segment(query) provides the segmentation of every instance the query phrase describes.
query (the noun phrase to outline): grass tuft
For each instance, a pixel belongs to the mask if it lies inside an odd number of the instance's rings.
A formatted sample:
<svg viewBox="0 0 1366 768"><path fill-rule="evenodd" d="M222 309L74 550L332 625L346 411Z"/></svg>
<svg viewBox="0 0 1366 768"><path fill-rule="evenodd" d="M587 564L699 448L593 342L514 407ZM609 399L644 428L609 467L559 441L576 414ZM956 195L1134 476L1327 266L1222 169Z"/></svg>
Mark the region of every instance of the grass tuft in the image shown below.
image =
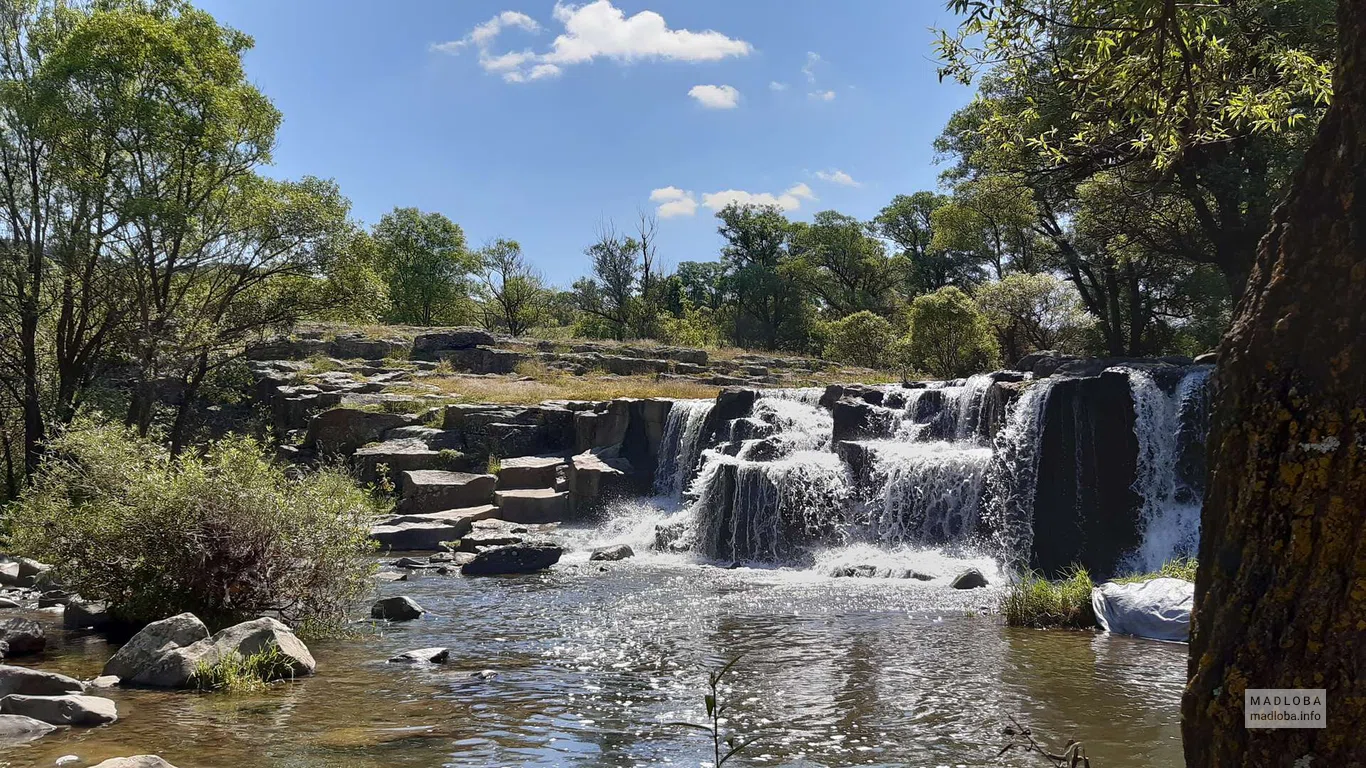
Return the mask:
<svg viewBox="0 0 1366 768"><path fill-rule="evenodd" d="M1198 561L1194 558L1179 558L1167 562L1156 572L1128 576L1112 579L1115 583L1139 583L1163 577L1181 579L1187 581L1194 582L1198 565Z"/></svg>
<svg viewBox="0 0 1366 768"><path fill-rule="evenodd" d="M1091 601L1093 581L1085 569L1077 568L1064 579L1054 582L1033 573L1025 575L1002 596L1000 608L1009 626L1040 628L1070 628L1083 629L1095 627L1096 621Z"/></svg>
<svg viewBox="0 0 1366 768"><path fill-rule="evenodd" d="M245 694L258 693L266 689L271 681L293 678L293 664L274 644L259 652L245 657L235 651L224 656L215 663L201 662L197 665L192 678L195 687L202 691L212 691L233 694Z"/></svg>

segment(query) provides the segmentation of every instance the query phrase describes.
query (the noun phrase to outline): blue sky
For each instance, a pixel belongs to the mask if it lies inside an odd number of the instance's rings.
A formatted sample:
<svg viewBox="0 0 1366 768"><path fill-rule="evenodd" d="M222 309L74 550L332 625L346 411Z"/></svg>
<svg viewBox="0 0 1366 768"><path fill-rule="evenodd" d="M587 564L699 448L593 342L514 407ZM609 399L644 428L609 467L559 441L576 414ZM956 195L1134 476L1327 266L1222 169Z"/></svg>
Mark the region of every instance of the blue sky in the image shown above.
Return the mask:
<svg viewBox="0 0 1366 768"><path fill-rule="evenodd" d="M249 76L285 113L272 174L293 178L308 174L337 179L359 219L369 224L397 205L442 212L462 226L473 247L495 237L513 237L552 283L565 286L588 268L582 252L605 219L629 227L641 209L660 213L660 257L667 263L715 259L720 244L713 209L735 198L779 203L796 219L830 208L869 219L894 195L937 185L932 142L951 113L972 96L966 88L937 81L930 28L953 23L941 0L604 0L557 5L554 0L368 0L201 0L220 21L253 35L257 46L245 59Z"/></svg>

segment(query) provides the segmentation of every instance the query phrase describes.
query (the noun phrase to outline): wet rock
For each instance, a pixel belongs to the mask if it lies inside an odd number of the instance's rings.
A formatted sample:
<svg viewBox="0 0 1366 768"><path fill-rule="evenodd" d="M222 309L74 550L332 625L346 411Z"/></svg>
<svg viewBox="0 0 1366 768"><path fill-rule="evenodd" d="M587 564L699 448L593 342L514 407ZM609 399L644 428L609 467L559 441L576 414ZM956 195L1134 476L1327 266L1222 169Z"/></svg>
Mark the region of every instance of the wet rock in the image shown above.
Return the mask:
<svg viewBox="0 0 1366 768"><path fill-rule="evenodd" d="M118 719L115 702L107 698L81 695L39 696L12 694L0 699L0 714L26 716L55 726L97 726L114 722Z"/></svg>
<svg viewBox="0 0 1366 768"><path fill-rule="evenodd" d="M9 665L0 665L0 697L12 694L47 696L82 693L85 688L84 684L73 678L56 673Z"/></svg>
<svg viewBox="0 0 1366 768"><path fill-rule="evenodd" d="M492 504L497 478L492 475L441 471L437 470L419 470L402 473L401 494L398 511L405 514L420 514Z"/></svg>
<svg viewBox="0 0 1366 768"><path fill-rule="evenodd" d="M832 439L836 442L861 440L876 436L875 419L873 407L864 401L846 397L835 402L832 408L833 424Z"/></svg>
<svg viewBox="0 0 1366 768"><path fill-rule="evenodd" d="M278 671L280 677L299 677L313 674L317 665L310 652L288 627L275 619L263 617L226 628L208 637L183 646L164 647L153 653L151 662L137 669L129 676L120 675L124 683L156 687L183 688L193 687L196 670L202 665L213 665L233 654L246 658L274 647L286 663ZM106 674L112 673L106 664Z"/></svg>
<svg viewBox="0 0 1366 768"><path fill-rule="evenodd" d="M89 688L100 689L112 688L118 686L120 682L120 678L112 675L101 675L91 680L87 685Z"/></svg>
<svg viewBox="0 0 1366 768"><path fill-rule="evenodd" d="M42 626L32 621L20 618L13 618L0 623L0 642L6 645L7 649L3 655L9 658L40 653L46 648L46 638Z"/></svg>
<svg viewBox="0 0 1366 768"><path fill-rule="evenodd" d="M498 517L512 523L539 523L562 522L570 516L570 494L550 488L499 491L495 493L495 502L498 508Z"/></svg>
<svg viewBox="0 0 1366 768"><path fill-rule="evenodd" d="M578 518L588 517L599 511L610 501L621 498L631 493L633 466L626 459L606 457L593 452L586 452L573 456L570 460L567 476L567 486L570 496L573 515Z"/></svg>
<svg viewBox="0 0 1366 768"><path fill-rule="evenodd" d="M1217 361L1217 352L1207 352L1193 357L1193 364L1200 365L1214 365Z"/></svg>
<svg viewBox="0 0 1366 768"><path fill-rule="evenodd" d="M403 557L389 564L394 567L408 569L420 569L428 567L430 563L428 560L408 557Z"/></svg>
<svg viewBox="0 0 1366 768"><path fill-rule="evenodd" d="M689 529L686 523L680 522L656 526L655 535L652 547L655 551L674 552L684 552L690 549L688 538Z"/></svg>
<svg viewBox="0 0 1366 768"><path fill-rule="evenodd" d="M403 596L398 596L382 599L373 604L370 612L372 618L377 619L395 621L405 621L418 619L425 613L424 609L409 597Z"/></svg>
<svg viewBox="0 0 1366 768"><path fill-rule="evenodd" d="M150 672L168 651L193 644L209 637L208 630L202 622L191 613L183 613L178 615L149 624L136 634L115 653L103 668L103 674L116 676L125 681L138 682L139 675Z"/></svg>
<svg viewBox="0 0 1366 768"><path fill-rule="evenodd" d="M590 561L618 561L633 557L635 553L629 545L621 544L616 546L601 548L594 550L590 556Z"/></svg>
<svg viewBox="0 0 1366 768"><path fill-rule="evenodd" d="M973 568L963 572L956 577L951 584L951 587L955 589L974 589L988 586L988 581L979 569Z"/></svg>
<svg viewBox="0 0 1366 768"><path fill-rule="evenodd" d="M72 597L66 604L66 609L63 616L63 627L68 630L91 629L101 629L107 627L112 621L106 603L98 601L87 601L77 597Z"/></svg>
<svg viewBox="0 0 1366 768"><path fill-rule="evenodd" d="M0 597L0 609L17 609L23 607L21 603L15 600L8 598Z"/></svg>
<svg viewBox="0 0 1366 768"><path fill-rule="evenodd" d="M562 548L556 545L547 543L521 543L486 549L477 553L475 558L461 567L461 574L467 576L485 576L530 573L546 569L558 562L563 552Z"/></svg>
<svg viewBox="0 0 1366 768"><path fill-rule="evenodd" d="M414 359L425 360L439 360L437 353L444 351L468 349L483 345L488 346L494 345L497 340L492 334L482 329L470 327L460 327L447 330L424 333L415 337L410 354Z"/></svg>
<svg viewBox="0 0 1366 768"><path fill-rule="evenodd" d="M152 755L138 755L129 757L114 758L101 762L91 768L174 768L176 767L158 756Z"/></svg>
<svg viewBox="0 0 1366 768"><path fill-rule="evenodd" d="M36 740L55 730L54 726L28 716L10 714L0 716L0 747L10 747Z"/></svg>
<svg viewBox="0 0 1366 768"><path fill-rule="evenodd" d="M474 553L488 548L520 543L526 540L532 528L525 524L518 524L496 519L487 519L475 522L469 534L461 538L457 548L460 553ZM542 526L537 531L544 530Z"/></svg>
<svg viewBox="0 0 1366 768"><path fill-rule="evenodd" d="M449 649L442 647L434 647L407 651L389 659L389 663L402 663L406 664L423 663L439 664L446 663L449 657Z"/></svg>
<svg viewBox="0 0 1366 768"><path fill-rule="evenodd" d="M440 549L445 543L459 540L462 536L461 528L439 521L430 522L406 522L393 525L377 525L370 529L369 538L379 544L382 549L389 551L427 551ZM468 531L468 526L463 530Z"/></svg>

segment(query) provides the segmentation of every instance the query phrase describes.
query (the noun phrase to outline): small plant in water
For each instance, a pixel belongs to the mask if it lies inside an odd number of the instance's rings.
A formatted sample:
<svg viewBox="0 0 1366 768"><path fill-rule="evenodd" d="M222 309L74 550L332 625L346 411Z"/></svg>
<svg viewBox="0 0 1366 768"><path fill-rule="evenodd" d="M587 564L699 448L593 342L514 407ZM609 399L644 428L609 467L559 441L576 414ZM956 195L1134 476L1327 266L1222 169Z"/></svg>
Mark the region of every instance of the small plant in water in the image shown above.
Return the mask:
<svg viewBox="0 0 1366 768"><path fill-rule="evenodd" d="M235 651L226 655L214 663L204 662L197 663L193 676L194 685L201 691L214 691L235 694L257 693L263 691L271 681L293 678L292 661L273 644L261 651L245 657Z"/></svg>
<svg viewBox="0 0 1366 768"><path fill-rule="evenodd" d="M713 767L719 768L759 739L759 734L742 739L735 733L725 734L722 730L723 714L730 706L721 699L721 681L742 657L737 656L720 669L708 674L708 691L704 696L704 702L709 725L702 725L686 722L676 722L668 724L704 731L711 736L714 754Z"/></svg>
<svg viewBox="0 0 1366 768"><path fill-rule="evenodd" d="M1035 739L1030 728L1019 723L1015 718L1010 717L1012 725L1004 728L1003 734L1012 738L996 755L998 759L1013 749L1019 748L1026 752L1042 756L1058 768L1090 768L1091 764L1081 742L1069 740L1061 753L1052 753Z"/></svg>

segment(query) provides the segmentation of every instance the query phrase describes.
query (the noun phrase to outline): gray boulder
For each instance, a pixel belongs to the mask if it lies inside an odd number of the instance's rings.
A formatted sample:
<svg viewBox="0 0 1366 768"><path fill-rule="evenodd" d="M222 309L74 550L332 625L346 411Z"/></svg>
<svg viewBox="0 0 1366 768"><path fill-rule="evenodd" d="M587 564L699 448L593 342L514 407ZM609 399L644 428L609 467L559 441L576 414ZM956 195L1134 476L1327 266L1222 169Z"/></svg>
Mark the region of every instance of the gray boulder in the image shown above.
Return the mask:
<svg viewBox="0 0 1366 768"><path fill-rule="evenodd" d="M319 454L339 454L350 455L363 446L378 441L387 430L408 424L408 417L400 414L341 407L331 409L313 418L309 423L303 447L316 450Z"/></svg>
<svg viewBox="0 0 1366 768"><path fill-rule="evenodd" d="M389 659L389 663L402 663L406 664L425 663L438 664L445 663L449 657L449 649L442 647L434 647L408 651Z"/></svg>
<svg viewBox="0 0 1366 768"><path fill-rule="evenodd" d="M40 738L54 730L54 726L36 719L21 715L0 715L0 748L15 746Z"/></svg>
<svg viewBox="0 0 1366 768"><path fill-rule="evenodd" d="M461 574L467 576L480 576L503 575L530 573L546 569L557 563L563 553L562 547L547 543L520 543L486 549L477 553L475 558L461 567Z"/></svg>
<svg viewBox="0 0 1366 768"><path fill-rule="evenodd" d="M436 470L419 470L402 472L401 487L401 498L396 510L402 514L421 514L486 505L492 502L497 479L494 475L451 472Z"/></svg>
<svg viewBox="0 0 1366 768"><path fill-rule="evenodd" d="M379 544L382 549L389 551L427 551L440 549L445 543L461 539L462 529L441 521L418 522L414 521L374 526L370 529L369 538ZM467 532L469 528L468 524L463 530Z"/></svg>
<svg viewBox="0 0 1366 768"><path fill-rule="evenodd" d="M133 684L170 688L186 688L195 686L195 674L200 665L214 665L234 654L244 658L275 648L285 661L285 668L277 670L279 679L312 675L316 668L316 663L308 649L287 626L274 619L263 617L226 628L209 637L186 646L167 649L154 663L123 679Z"/></svg>
<svg viewBox="0 0 1366 768"><path fill-rule="evenodd" d="M394 621L405 621L418 619L425 613L424 609L409 597L403 596L397 596L379 600L371 606L371 618Z"/></svg>
<svg viewBox="0 0 1366 768"><path fill-rule="evenodd" d="M102 674L117 676L122 680L132 682L139 673L152 667L169 651L196 643L209 637L209 632L203 623L191 613L183 613L178 615L149 624L137 633L114 654L104 667Z"/></svg>
<svg viewBox="0 0 1366 768"><path fill-rule="evenodd" d="M86 685L76 679L56 673L8 665L0 665L0 697L14 694L48 696L83 693Z"/></svg>
<svg viewBox="0 0 1366 768"><path fill-rule="evenodd" d="M26 716L55 726L97 726L114 722L118 719L115 702L107 698L81 695L35 696L12 694L0 699L0 714Z"/></svg>
<svg viewBox="0 0 1366 768"><path fill-rule="evenodd" d="M569 517L571 506L570 493L563 491L558 491L553 488L536 488L499 491L495 493L495 500L500 518L509 522L526 524L560 522L565 520Z"/></svg>
<svg viewBox="0 0 1366 768"><path fill-rule="evenodd" d="M65 610L63 614L63 627L69 630L92 629L101 629L109 625L112 620L108 612L107 603L94 601L86 601L76 596L67 601Z"/></svg>
<svg viewBox="0 0 1366 768"><path fill-rule="evenodd" d="M0 623L0 640L7 648L3 657L14 657L40 653L46 648L46 638L43 628L35 622L20 618L13 618Z"/></svg>
<svg viewBox="0 0 1366 768"><path fill-rule="evenodd" d="M974 589L988 586L988 581L979 569L973 568L965 571L957 576L951 584L952 588L957 589Z"/></svg>
<svg viewBox="0 0 1366 768"><path fill-rule="evenodd" d="M92 768L176 768L172 764L155 755L138 755L129 757L113 758L97 764Z"/></svg>
<svg viewBox="0 0 1366 768"><path fill-rule="evenodd" d="M593 551L590 556L590 561L620 561L634 556L634 551L629 545L621 544L616 546L601 548Z"/></svg>

